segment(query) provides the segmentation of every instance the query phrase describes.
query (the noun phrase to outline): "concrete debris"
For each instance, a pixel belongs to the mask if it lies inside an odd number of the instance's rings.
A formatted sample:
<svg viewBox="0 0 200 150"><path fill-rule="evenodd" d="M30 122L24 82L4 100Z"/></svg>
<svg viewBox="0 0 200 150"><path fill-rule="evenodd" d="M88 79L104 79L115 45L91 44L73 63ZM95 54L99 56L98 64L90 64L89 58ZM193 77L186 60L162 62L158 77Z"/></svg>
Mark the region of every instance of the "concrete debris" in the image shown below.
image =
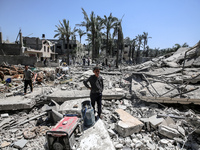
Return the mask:
<svg viewBox="0 0 200 150"><path fill-rule="evenodd" d="M151 116L149 119L151 126L156 129L158 126L158 125L162 123L164 119L162 118L157 118L157 115L153 115L155 116Z"/></svg>
<svg viewBox="0 0 200 150"><path fill-rule="evenodd" d="M181 135L178 131L178 130L175 129L164 125L159 125L159 129L158 130L160 134L165 136L171 139L181 137Z"/></svg>
<svg viewBox="0 0 200 150"><path fill-rule="evenodd" d="M118 110L115 110L118 114L120 117L120 121L118 121L117 125L116 123L115 129L121 136L126 137L132 135L134 133L139 133L143 126L143 123L141 122L136 118L132 116L128 113L121 109L116 109Z"/></svg>
<svg viewBox="0 0 200 150"><path fill-rule="evenodd" d="M28 141L23 139L19 140L13 143L15 144L13 146L16 148L22 149L26 144Z"/></svg>
<svg viewBox="0 0 200 150"><path fill-rule="evenodd" d="M0 147L3 148L8 146L12 143L10 142L4 141L2 142Z"/></svg>
<svg viewBox="0 0 200 150"><path fill-rule="evenodd" d="M162 150L175 149L198 149L200 141L199 137L200 133L200 117L198 107L200 103L200 89L198 84L200 80L200 61L200 49L197 43L197 47L189 48L181 48L172 55L158 57L144 63L132 66L121 63L120 69L100 65L102 76L104 80L104 87L102 105L102 114L103 118L98 120L91 128L86 129L75 138L77 145L76 149L80 150L85 149L120 149L124 150L135 149L158 149ZM2 150L11 149L46 149L45 144L46 142L45 135L63 116L74 115L81 117L81 103L86 100L90 99L90 92L81 82L93 74L92 66L69 66L37 68L31 67L35 75L33 82L34 89L32 93L29 93L29 88L27 95L23 95L24 82L22 82L24 65L10 65L4 62L0 67L0 75L4 75L3 80L0 84L0 132L1 136L0 145ZM185 52L187 56L185 59Z"/></svg>

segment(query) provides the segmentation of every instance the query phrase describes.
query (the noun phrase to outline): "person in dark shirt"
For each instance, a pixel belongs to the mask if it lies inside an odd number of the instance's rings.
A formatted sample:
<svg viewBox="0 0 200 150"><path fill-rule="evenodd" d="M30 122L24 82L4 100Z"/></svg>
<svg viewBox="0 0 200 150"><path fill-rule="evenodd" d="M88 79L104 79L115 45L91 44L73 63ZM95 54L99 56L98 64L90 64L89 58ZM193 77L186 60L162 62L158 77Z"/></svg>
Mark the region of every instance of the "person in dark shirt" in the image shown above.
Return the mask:
<svg viewBox="0 0 200 150"><path fill-rule="evenodd" d="M100 75L100 71L99 67L94 67L94 70L93 68L94 75L91 75L87 80L83 81L84 85L91 90L90 95L91 103L93 107L95 113L95 102L97 102L98 112L98 117L102 119L101 112L102 114L102 94L104 86L103 83L103 79ZM90 85L88 85L88 83L89 81Z"/></svg>
<svg viewBox="0 0 200 150"><path fill-rule="evenodd" d="M33 90L32 81L33 75L34 77L34 73L29 69L27 65L25 65L24 75L23 79L24 83L24 95L26 95L27 91L28 84L30 87L32 93Z"/></svg>

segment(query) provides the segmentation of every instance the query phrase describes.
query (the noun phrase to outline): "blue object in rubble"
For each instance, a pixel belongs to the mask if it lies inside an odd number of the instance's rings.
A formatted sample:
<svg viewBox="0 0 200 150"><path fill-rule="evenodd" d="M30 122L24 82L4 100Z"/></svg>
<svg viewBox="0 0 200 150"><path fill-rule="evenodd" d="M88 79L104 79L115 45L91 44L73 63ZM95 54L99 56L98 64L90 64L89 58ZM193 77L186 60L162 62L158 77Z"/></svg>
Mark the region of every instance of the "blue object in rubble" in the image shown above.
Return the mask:
<svg viewBox="0 0 200 150"><path fill-rule="evenodd" d="M11 78L8 78L4 81L6 81L6 83L11 83Z"/></svg>
<svg viewBox="0 0 200 150"><path fill-rule="evenodd" d="M84 125L85 127L89 127L93 125L94 125L95 121L95 117L93 107L91 106L91 102L89 101L85 101L83 102L82 103L82 111L81 109Z"/></svg>

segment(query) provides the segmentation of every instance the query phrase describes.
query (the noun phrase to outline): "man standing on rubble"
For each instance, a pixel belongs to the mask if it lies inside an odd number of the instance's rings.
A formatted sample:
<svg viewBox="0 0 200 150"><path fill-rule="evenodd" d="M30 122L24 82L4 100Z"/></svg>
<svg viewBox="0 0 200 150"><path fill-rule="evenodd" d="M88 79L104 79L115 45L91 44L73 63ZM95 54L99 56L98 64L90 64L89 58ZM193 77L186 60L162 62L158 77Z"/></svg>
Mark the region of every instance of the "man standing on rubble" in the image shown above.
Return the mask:
<svg viewBox="0 0 200 150"><path fill-rule="evenodd" d="M24 83L24 95L26 95L27 91L28 84L30 86L31 92L33 91L32 80L32 79L34 75L34 74L28 67L28 65L25 65L24 75L23 79Z"/></svg>
<svg viewBox="0 0 200 150"><path fill-rule="evenodd" d="M94 75L91 75L87 80L83 81L84 85L91 90L90 95L91 103L93 107L94 111L95 114L95 102L97 102L98 112L98 118L101 118L102 119L101 113L102 111L102 94L104 86L103 83L103 79L100 75L100 71L99 67L94 67L93 69ZM89 87L88 83L89 81L90 85Z"/></svg>

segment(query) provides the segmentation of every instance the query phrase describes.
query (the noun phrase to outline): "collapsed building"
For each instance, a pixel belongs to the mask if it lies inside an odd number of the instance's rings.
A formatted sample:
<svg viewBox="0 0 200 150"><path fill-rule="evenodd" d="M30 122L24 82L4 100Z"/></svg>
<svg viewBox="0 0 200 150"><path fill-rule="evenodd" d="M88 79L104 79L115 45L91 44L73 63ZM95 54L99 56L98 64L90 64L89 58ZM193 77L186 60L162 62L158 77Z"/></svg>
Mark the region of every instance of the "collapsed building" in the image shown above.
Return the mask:
<svg viewBox="0 0 200 150"><path fill-rule="evenodd" d="M84 131L79 135L75 139L77 143L74 148L79 150L86 149L120 149L124 150L139 149L158 149L162 150L179 149L200 149L200 140L199 136L200 132L200 119L198 107L200 103L199 96L199 61L200 42L191 48L181 48L175 53L168 56L161 56L145 63L134 66L124 66L119 69L112 68L105 66L101 66L101 74L104 80L105 88L103 92L102 104L103 108L103 120L99 119L93 126ZM57 68L37 68L34 71L36 75L34 81L34 92L23 97L23 83L20 77L12 78L12 82L8 84L0 84L1 93L0 104L1 113L0 122L1 134L0 145L3 150L10 149L47 149L45 135L56 124L53 124L50 116L53 116L53 120L58 122L60 116L68 114L77 114L81 116L81 105L83 101L88 100L90 91L85 88L82 81L94 73L92 71L92 66L71 66L67 72L61 71ZM17 66L16 69L20 75L21 66ZM54 113L50 115L49 112Z"/></svg>

